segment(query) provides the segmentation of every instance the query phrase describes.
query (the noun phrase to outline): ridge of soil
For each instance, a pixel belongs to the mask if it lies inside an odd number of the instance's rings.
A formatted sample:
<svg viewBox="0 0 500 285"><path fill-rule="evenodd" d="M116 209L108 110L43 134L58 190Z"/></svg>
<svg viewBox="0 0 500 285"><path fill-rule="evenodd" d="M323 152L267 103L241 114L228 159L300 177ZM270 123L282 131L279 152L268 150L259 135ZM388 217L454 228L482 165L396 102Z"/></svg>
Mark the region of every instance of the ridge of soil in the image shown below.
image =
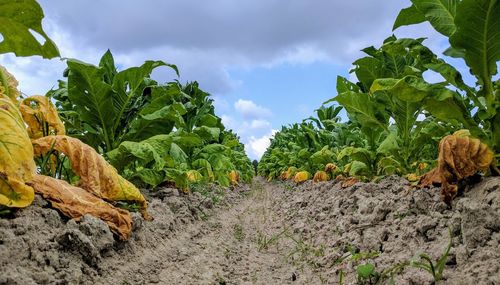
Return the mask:
<svg viewBox="0 0 500 285"><path fill-rule="evenodd" d="M134 232L127 242L117 241L104 222L87 215L79 222L64 218L39 196L33 206L18 211L9 219L0 219L0 284L294 284L338 284L342 274L344 284L357 284L357 266L370 262L379 272L416 257L420 253L427 253L432 260L437 260L451 241L452 245L443 273L443 279L436 284L500 284L500 177L486 178L474 186L467 186L462 197L455 198L452 210L439 200L439 189L410 189L407 180L392 175L377 183L358 183L344 190L336 181L316 183L306 182L298 187L287 182L267 182L257 176L252 183L225 192L224 198L217 204L197 193L185 195L172 188L164 188L145 194L150 202L149 210L156 220L147 223L137 214L133 214ZM432 284L434 280L429 271L408 267L394 275L395 284Z"/></svg>

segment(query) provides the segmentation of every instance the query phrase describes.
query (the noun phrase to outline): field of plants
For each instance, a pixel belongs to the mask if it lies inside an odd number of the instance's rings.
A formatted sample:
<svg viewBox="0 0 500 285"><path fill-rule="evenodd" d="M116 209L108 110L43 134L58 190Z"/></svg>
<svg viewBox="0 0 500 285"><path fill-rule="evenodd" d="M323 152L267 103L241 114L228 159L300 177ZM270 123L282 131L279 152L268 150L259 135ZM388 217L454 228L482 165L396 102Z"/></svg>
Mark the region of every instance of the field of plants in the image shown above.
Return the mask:
<svg viewBox="0 0 500 285"><path fill-rule="evenodd" d="M88 63L74 58L63 58L67 65L57 86L43 95L26 96L19 91L17 79L0 64L0 284L48 284L65 282L71 284L148 284L152 283L219 284L260 284L300 282L304 284L398 284L402 282L414 284L454 284L476 280L493 284L500 280L500 223L500 183L497 177L500 173L500 80L497 69L500 58L500 3L496 0L411 0L412 5L400 11L392 29L426 22L450 41L443 58L425 46L425 38L390 38L362 50L367 55L353 62L353 81L338 75L335 96L321 105L314 116L281 128L257 165L251 162L237 134L225 127L216 112L213 99L197 82L156 82L151 75L157 69L169 69L179 77L177 65L151 59L138 66L118 68L111 50L105 51L99 62ZM13 53L19 57L61 58L57 46L42 29L43 10L35 0L0 0L0 53ZM450 57L463 60L476 82L473 86L466 84L458 67L448 63ZM427 82L425 73L439 74L442 82ZM44 39L42 44L33 33Z"/></svg>
<svg viewBox="0 0 500 285"><path fill-rule="evenodd" d="M465 84L459 71L424 45L425 38L418 39L389 37L378 47L371 46L362 50L367 55L353 62L354 67L350 72L355 74L358 81L352 82L342 77L337 77L337 95L323 104L317 111L317 116L305 119L300 123L284 127L275 136L259 164L259 174L271 180L275 178L290 179L301 182L311 178L317 181L325 181L336 177L341 180L350 178L351 185L356 180L371 181L392 174L401 175L424 186L434 183L443 184L442 197L448 205L457 192L457 181L481 171L499 175L497 159L500 151L500 82L497 76L497 64L500 59L500 7L496 1L415 1L412 6L402 10L396 20L393 28L427 22L437 31L449 39L450 47L444 52L447 56L463 59L477 81L475 87ZM443 82L433 83L426 82L423 74L428 71L438 73L443 78ZM348 117L348 122L342 122L339 113L344 109Z"/></svg>

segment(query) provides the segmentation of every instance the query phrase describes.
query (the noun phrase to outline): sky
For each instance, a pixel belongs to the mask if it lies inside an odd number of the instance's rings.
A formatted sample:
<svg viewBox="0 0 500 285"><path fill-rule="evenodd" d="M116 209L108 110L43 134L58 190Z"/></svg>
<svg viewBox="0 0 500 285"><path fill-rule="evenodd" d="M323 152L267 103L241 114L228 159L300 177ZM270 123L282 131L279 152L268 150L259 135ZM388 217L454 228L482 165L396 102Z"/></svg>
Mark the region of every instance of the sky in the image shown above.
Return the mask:
<svg viewBox="0 0 500 285"><path fill-rule="evenodd" d="M146 60L162 60L179 66L181 82L198 80L202 89L212 94L217 114L226 126L238 133L250 158L259 159L269 144L269 138L284 125L293 123L314 115L314 110L327 100L335 96L336 75L354 79L350 72L352 62L364 55L360 50L368 46L380 46L383 40L393 34L399 37L426 37L426 45L439 55L448 46L447 39L438 34L427 24L401 28L393 32L392 25L400 9L410 5L409 0L239 0L183 1L161 0L38 0L45 14L42 27L58 47L63 58L75 58L97 65L103 53L110 49L120 70L141 64ZM28 95L44 94L56 86L66 66L65 61L60 59L45 60L40 57L17 58L10 54L0 55L0 64L6 67L19 81L21 91ZM151 77L160 82L167 82L177 78L169 68L158 68ZM458 64L460 71L467 73L465 66ZM438 79L431 74L429 80Z"/></svg>

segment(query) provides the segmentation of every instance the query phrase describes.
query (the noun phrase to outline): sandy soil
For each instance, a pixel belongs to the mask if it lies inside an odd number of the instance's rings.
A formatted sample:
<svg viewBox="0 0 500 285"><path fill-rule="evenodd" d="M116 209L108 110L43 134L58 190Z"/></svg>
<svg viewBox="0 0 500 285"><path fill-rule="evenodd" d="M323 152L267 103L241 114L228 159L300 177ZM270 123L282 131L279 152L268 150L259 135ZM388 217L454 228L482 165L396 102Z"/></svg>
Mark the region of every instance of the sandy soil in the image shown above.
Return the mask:
<svg viewBox="0 0 500 285"><path fill-rule="evenodd" d="M371 263L379 273L414 260L419 261L419 253L427 253L434 262L444 252L451 240L452 246L439 284L500 284L500 177L485 179L473 187L467 187L463 196L456 199L451 210L439 201L439 189L411 190L403 178L389 177L378 183L359 183L343 190L337 182L306 183L297 187L291 184L279 182L269 183L260 178L255 178L252 184L219 194L208 199L197 193L187 196L173 189L166 188L146 194L150 202L150 212L156 220L147 223L134 213L134 233L128 242L117 241L104 223L88 215L79 223L64 218L38 196L33 206L17 212L11 217L0 219L0 284L340 284L370 284L368 280L358 280L356 269L361 265ZM395 284L432 284L434 278L428 271L408 266L393 271Z"/></svg>

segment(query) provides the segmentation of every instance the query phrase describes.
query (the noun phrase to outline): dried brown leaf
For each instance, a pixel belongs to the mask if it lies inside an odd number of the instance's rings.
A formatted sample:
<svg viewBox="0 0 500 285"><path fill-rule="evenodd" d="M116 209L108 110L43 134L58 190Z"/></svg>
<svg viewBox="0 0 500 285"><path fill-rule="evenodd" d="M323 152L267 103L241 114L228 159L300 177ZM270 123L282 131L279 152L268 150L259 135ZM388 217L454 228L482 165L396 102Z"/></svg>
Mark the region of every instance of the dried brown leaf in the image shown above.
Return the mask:
<svg viewBox="0 0 500 285"><path fill-rule="evenodd" d="M138 189L131 183L119 175L116 169L112 166L99 154L91 147L83 143L79 140L71 137L58 135L59 136L49 136L40 138L32 141L34 150L36 156L45 154L54 149L70 158L72 170L80 177L77 186L82 188L107 201L132 201L141 204L141 213L146 220L152 219L147 212L147 203L145 199Z"/></svg>
<svg viewBox="0 0 500 285"><path fill-rule="evenodd" d="M433 185L441 183L441 197L443 201L449 205L457 193L458 188L457 184L461 180L482 171L487 171L494 159L494 154L487 145L483 143L478 139L470 137L469 131L463 130L445 137L440 141L439 146L438 167L432 170L423 176L418 184L422 187Z"/></svg>
<svg viewBox="0 0 500 285"><path fill-rule="evenodd" d="M324 171L318 171L314 174L313 181L314 182L319 182L328 181L330 178L328 174Z"/></svg>
<svg viewBox="0 0 500 285"><path fill-rule="evenodd" d="M36 193L41 195L46 199L50 201L53 207L59 210L65 215L71 218L78 219L87 214L97 217L107 223L110 229L120 237L120 239L125 240L129 238L132 228L132 220L129 212L115 207L85 190L69 184L65 181L42 175L35 175L31 183Z"/></svg>

